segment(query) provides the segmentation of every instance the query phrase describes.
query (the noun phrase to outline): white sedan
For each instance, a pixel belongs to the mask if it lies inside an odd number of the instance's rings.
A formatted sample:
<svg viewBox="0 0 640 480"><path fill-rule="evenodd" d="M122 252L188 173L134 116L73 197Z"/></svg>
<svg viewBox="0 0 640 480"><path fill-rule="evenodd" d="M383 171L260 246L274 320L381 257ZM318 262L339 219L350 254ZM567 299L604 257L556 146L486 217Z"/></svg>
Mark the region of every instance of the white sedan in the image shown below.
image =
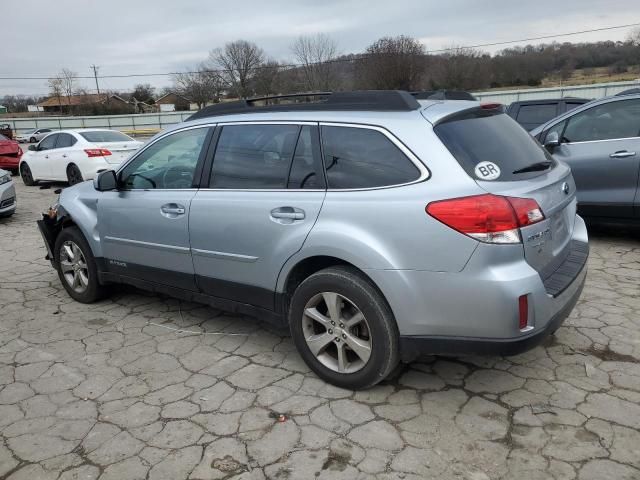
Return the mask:
<svg viewBox="0 0 640 480"><path fill-rule="evenodd" d="M117 168L121 163L142 146L143 142L137 141L118 131L103 129L75 129L56 132L48 135L36 145L31 145L28 151L23 155L19 165L20 174L25 185L32 185L41 180L66 181L72 185L95 177L100 171Z"/></svg>

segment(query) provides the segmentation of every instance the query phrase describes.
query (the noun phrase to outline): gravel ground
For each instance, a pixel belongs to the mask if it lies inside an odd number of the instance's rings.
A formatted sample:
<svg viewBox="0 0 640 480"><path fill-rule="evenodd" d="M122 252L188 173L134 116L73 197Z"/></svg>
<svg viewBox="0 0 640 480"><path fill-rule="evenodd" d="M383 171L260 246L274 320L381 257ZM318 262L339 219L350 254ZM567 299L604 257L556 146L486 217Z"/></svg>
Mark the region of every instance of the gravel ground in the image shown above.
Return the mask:
<svg viewBox="0 0 640 480"><path fill-rule="evenodd" d="M286 334L255 320L126 288L118 289L110 299L90 306L76 303L67 296L47 260L34 220L56 198L52 189L27 188L17 179L18 213L0 224L0 479L239 479L472 479L640 479L640 236L606 228L593 232L587 284L578 306L562 328L542 346L517 357L450 358L436 357L400 368L393 378L366 392L352 392L327 385L307 370Z"/></svg>

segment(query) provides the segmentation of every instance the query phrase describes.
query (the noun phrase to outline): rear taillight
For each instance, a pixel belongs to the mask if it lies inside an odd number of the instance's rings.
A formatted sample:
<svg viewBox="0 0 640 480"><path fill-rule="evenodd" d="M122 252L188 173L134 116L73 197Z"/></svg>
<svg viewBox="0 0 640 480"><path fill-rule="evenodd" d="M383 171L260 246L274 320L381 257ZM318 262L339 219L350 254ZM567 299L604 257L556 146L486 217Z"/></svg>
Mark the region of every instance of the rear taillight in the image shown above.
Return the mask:
<svg viewBox="0 0 640 480"><path fill-rule="evenodd" d="M88 157L108 156L112 155L111 151L107 150L109 149L95 148L97 149L86 149L84 150Z"/></svg>
<svg viewBox="0 0 640 480"><path fill-rule="evenodd" d="M427 213L446 225L477 240L489 243L517 243L521 241L519 228L534 224L545 218L539 206L535 200L531 199L499 196L491 194L485 194L439 201L429 203L426 208Z"/></svg>

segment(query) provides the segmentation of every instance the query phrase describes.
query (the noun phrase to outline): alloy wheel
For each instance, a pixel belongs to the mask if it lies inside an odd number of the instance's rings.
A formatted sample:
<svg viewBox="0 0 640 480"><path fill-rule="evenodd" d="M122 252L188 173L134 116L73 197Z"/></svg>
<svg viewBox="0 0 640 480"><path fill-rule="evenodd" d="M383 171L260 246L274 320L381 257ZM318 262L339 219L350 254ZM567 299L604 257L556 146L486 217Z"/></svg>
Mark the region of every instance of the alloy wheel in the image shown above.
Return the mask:
<svg viewBox="0 0 640 480"><path fill-rule="evenodd" d="M334 292L322 292L312 297L306 304L303 312L302 325L303 334L308 347L317 360L326 367L336 372L348 374L356 372L365 367L371 355L372 347L372 340L369 326L363 313L353 302L344 296Z"/></svg>
<svg viewBox="0 0 640 480"><path fill-rule="evenodd" d="M89 273L87 263L84 255L76 243L72 241L65 241L60 248L60 267L66 282L76 293L82 293L88 288L89 282Z"/></svg>

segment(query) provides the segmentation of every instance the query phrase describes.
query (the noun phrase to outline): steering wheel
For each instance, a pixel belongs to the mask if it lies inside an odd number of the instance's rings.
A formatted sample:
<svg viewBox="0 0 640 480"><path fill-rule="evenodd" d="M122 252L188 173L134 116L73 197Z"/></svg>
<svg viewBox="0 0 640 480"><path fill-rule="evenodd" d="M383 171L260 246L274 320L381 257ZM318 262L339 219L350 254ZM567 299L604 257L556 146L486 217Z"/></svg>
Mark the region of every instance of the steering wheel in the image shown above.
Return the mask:
<svg viewBox="0 0 640 480"><path fill-rule="evenodd" d="M164 173L162 179L164 187L169 188L184 189L192 187L193 179L193 170L190 166L178 164L177 165L173 165L167 168Z"/></svg>

